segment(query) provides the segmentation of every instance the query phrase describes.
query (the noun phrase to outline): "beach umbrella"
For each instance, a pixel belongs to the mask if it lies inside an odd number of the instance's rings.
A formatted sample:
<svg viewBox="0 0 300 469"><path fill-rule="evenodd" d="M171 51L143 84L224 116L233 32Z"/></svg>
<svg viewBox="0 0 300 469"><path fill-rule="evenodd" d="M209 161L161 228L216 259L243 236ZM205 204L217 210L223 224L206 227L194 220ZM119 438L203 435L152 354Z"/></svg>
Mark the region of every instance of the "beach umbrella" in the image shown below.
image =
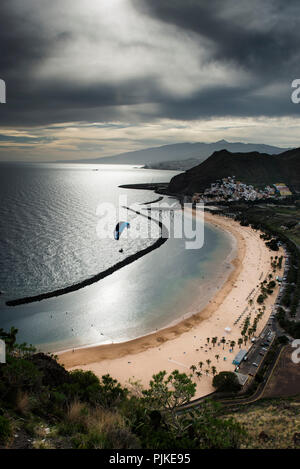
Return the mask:
<svg viewBox="0 0 300 469"><path fill-rule="evenodd" d="M227 326L224 330L227 332L231 332L231 328Z"/></svg>

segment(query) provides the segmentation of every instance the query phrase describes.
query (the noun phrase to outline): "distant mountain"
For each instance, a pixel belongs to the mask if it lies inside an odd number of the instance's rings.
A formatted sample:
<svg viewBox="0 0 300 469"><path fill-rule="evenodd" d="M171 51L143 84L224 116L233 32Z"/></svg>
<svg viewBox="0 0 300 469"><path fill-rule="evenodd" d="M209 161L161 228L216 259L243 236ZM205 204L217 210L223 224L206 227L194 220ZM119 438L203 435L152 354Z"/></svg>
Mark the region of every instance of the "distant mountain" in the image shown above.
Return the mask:
<svg viewBox="0 0 300 469"><path fill-rule="evenodd" d="M205 156L203 159L195 158L179 160L161 162L157 163L149 163L144 165L143 168L147 169L151 169L172 170L185 171L197 165L202 161L203 161L207 158Z"/></svg>
<svg viewBox="0 0 300 469"><path fill-rule="evenodd" d="M300 148L283 152L277 155L271 155L264 153L255 152L241 153L233 153L224 149L215 152L203 162L195 167L189 170L172 178L168 188L169 192L192 194L195 192L200 192L209 187L211 183L223 178L234 175L236 179L247 183L256 185L273 184L277 182L284 182L289 185L292 189L300 191Z"/></svg>
<svg viewBox="0 0 300 469"><path fill-rule="evenodd" d="M234 143L227 142L226 140L221 140L213 143L181 143L166 145L158 147L154 147L120 154L108 157L86 160L76 161L79 162L99 164L122 164L151 165L152 168L156 163L173 162L178 159L180 165L182 160L195 159L200 162L204 160L215 151L223 149L234 152L246 152L255 151L273 154L277 154L285 150L282 148L261 144L247 144L238 142Z"/></svg>

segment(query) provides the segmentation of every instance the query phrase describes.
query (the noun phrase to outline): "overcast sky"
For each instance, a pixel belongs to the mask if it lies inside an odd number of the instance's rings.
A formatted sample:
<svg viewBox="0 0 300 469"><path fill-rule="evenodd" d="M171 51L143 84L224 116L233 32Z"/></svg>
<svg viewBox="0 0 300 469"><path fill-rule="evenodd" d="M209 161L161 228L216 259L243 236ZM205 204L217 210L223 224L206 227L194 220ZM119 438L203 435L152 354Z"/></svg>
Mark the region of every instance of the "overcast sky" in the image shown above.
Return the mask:
<svg viewBox="0 0 300 469"><path fill-rule="evenodd" d="M6 104L0 104L0 160L50 160L100 157L151 146L188 141L212 142L223 138L230 141L265 143L281 146L300 146L300 104L291 103L292 81L300 76L300 1L294 0L128 0L0 0L0 78L5 80L7 89Z"/></svg>

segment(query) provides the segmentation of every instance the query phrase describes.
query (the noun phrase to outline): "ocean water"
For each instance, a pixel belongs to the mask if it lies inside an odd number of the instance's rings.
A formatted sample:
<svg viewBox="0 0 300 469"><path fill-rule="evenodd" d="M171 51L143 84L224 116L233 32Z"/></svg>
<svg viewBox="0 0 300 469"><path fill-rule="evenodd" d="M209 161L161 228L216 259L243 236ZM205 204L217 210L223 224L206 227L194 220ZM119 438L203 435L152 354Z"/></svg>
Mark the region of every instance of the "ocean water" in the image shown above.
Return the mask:
<svg viewBox="0 0 300 469"><path fill-rule="evenodd" d="M169 171L145 170L126 166L70 164L36 164L28 165L0 164L0 173L0 308L0 327L7 329L13 325L19 329L18 339L37 345L44 350L53 351L79 346L128 340L154 331L201 309L224 280L230 269L229 257L232 251L232 239L221 231L205 225L205 242L201 249L187 250L183 239L168 239L164 245L100 281L73 293L16 307L5 306L7 300L47 292L73 284L97 274L125 257L153 243L153 239L128 236L124 234L118 242L111 238L99 238L97 228L102 222L96 208L107 202L117 208L120 195L127 198L127 204L140 204L156 199L157 195L150 191L120 189L120 184L168 181L177 172ZM128 214L132 229L147 230L150 222L132 213ZM106 216L107 230L113 234L115 219L109 207ZM152 230L159 232L158 227L151 226Z"/></svg>

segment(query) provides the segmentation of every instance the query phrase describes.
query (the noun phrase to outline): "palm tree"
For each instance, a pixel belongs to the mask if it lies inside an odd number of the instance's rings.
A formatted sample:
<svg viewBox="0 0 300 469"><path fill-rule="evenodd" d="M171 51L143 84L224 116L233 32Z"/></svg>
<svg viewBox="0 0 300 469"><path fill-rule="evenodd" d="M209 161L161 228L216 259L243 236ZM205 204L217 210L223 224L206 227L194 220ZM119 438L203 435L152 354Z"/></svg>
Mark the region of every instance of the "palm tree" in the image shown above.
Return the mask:
<svg viewBox="0 0 300 469"><path fill-rule="evenodd" d="M196 366L195 365L191 365L190 368L190 370L191 368L193 375L196 370Z"/></svg>
<svg viewBox="0 0 300 469"><path fill-rule="evenodd" d="M203 363L201 360L198 364L200 368L201 369L202 369Z"/></svg>
<svg viewBox="0 0 300 469"><path fill-rule="evenodd" d="M207 369L205 371L207 377L209 373L209 370Z"/></svg>
<svg viewBox="0 0 300 469"><path fill-rule="evenodd" d="M210 338L207 338L207 342L209 345L210 339Z"/></svg>
<svg viewBox="0 0 300 469"><path fill-rule="evenodd" d="M243 339L241 338L239 338L238 341L239 348L241 348L241 346L243 343Z"/></svg>
<svg viewBox="0 0 300 469"><path fill-rule="evenodd" d="M226 343L226 339L223 337L222 336L221 342L223 345L223 351L224 349L224 344Z"/></svg>
<svg viewBox="0 0 300 469"><path fill-rule="evenodd" d="M217 370L215 366L212 366L212 373L214 377L217 373Z"/></svg>
<svg viewBox="0 0 300 469"><path fill-rule="evenodd" d="M217 342L218 337L217 339L217 337L213 337L212 339L212 343L214 347Z"/></svg>
<svg viewBox="0 0 300 469"><path fill-rule="evenodd" d="M196 371L196 375L199 380L202 376L202 373L200 371Z"/></svg>
<svg viewBox="0 0 300 469"><path fill-rule="evenodd" d="M232 340L230 343L230 346L233 350L234 348L234 347L236 344L236 342Z"/></svg>
<svg viewBox="0 0 300 469"><path fill-rule="evenodd" d="M221 356L217 354L216 356L215 354L215 358L217 359L217 362L220 357Z"/></svg>
<svg viewBox="0 0 300 469"><path fill-rule="evenodd" d="M206 362L208 365L209 366L211 362L211 360L209 359L207 359Z"/></svg>
<svg viewBox="0 0 300 469"><path fill-rule="evenodd" d="M244 344L246 345L248 338L245 334L244 339Z"/></svg>

